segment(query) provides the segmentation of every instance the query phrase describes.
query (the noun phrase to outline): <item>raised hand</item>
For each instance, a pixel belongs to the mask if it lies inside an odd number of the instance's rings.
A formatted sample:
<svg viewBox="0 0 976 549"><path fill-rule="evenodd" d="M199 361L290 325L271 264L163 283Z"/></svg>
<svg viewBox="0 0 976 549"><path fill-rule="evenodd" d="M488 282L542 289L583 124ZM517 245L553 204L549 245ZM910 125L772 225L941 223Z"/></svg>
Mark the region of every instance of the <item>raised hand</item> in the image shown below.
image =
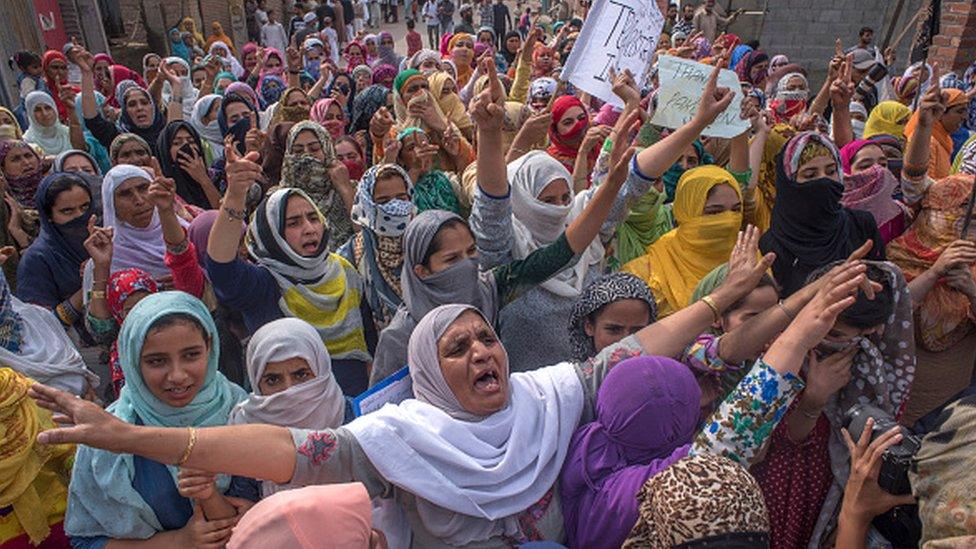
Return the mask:
<svg viewBox="0 0 976 549"><path fill-rule="evenodd" d="M823 407L831 395L845 387L852 377L851 368L854 358L859 348L855 345L845 350L835 353L823 358L818 358L816 351L809 351L808 356L809 371L806 379L807 383L803 393L819 407Z"/></svg>
<svg viewBox="0 0 976 549"><path fill-rule="evenodd" d="M637 105L641 99L640 92L635 81L633 74L627 69L622 73L618 73L611 67L609 75L612 81L612 92L622 100L627 105Z"/></svg>
<svg viewBox="0 0 976 549"><path fill-rule="evenodd" d="M771 252L759 258L759 240L761 232L758 228L752 225L748 225L745 230L738 232L736 245L730 255L728 274L722 286L742 297L746 295L754 289L775 259L775 253Z"/></svg>
<svg viewBox="0 0 976 549"><path fill-rule="evenodd" d="M832 103L835 108L847 109L853 96L854 92L856 86L852 79L853 54L850 54L842 60L837 76L830 85L830 95Z"/></svg>
<svg viewBox="0 0 976 549"><path fill-rule="evenodd" d="M704 127L709 125L728 108L734 98L734 92L730 89L726 87L721 87L716 84L722 67L721 61L712 71L704 88L702 97L695 115L694 121Z"/></svg>
<svg viewBox="0 0 976 549"><path fill-rule="evenodd" d="M259 129L256 112L251 110L249 116L250 124L250 128L245 136L245 152L250 153L258 153L260 159L260 152L263 148L264 144L267 139L267 134Z"/></svg>
<svg viewBox="0 0 976 549"><path fill-rule="evenodd" d="M370 121L370 132L374 139L380 139L384 136L388 135L395 122L393 117L387 108L384 106L376 111Z"/></svg>
<svg viewBox="0 0 976 549"><path fill-rule="evenodd" d="M460 151L460 137L453 126L449 126L443 135L443 147L446 153L452 157L456 157Z"/></svg>
<svg viewBox="0 0 976 549"><path fill-rule="evenodd" d="M75 63L83 73L90 73L93 71L94 59L94 55L83 47L76 45L71 48L71 52L73 53L75 59Z"/></svg>
<svg viewBox="0 0 976 549"><path fill-rule="evenodd" d="M976 262L976 244L968 240L959 239L949 244L940 255L931 268L939 276L943 276L950 270L960 266L965 268Z"/></svg>
<svg viewBox="0 0 976 549"><path fill-rule="evenodd" d="M149 195L151 200L158 211L163 212L173 211L174 207L176 193L175 192L175 182L172 178L158 177L151 182L149 189Z"/></svg>
<svg viewBox="0 0 976 549"><path fill-rule="evenodd" d="M611 126L603 125L590 127L584 136L579 150L580 154L588 155L593 148L602 146L606 139L610 136L613 129Z"/></svg>
<svg viewBox="0 0 976 549"><path fill-rule="evenodd" d="M110 266L113 254L113 243L114 229L110 227L98 227L96 224L96 216L92 215L89 219L87 228L89 236L83 244L90 257L95 265L106 266Z"/></svg>
<svg viewBox="0 0 976 549"><path fill-rule="evenodd" d="M854 304L858 290L868 281L866 274L867 266L859 261L846 263L824 275L827 279L819 289L817 293L799 313L781 337L786 337L787 333L796 340L797 344L801 345L805 352L816 347L833 327L842 312Z"/></svg>
<svg viewBox="0 0 976 549"><path fill-rule="evenodd" d="M946 110L946 98L943 96L939 80L941 76L940 68L937 63L933 63L933 70L932 83L920 101L918 109L919 110L920 124L930 126L944 114Z"/></svg>
<svg viewBox="0 0 976 549"><path fill-rule="evenodd" d="M53 412L52 420L60 427L44 431L38 434L37 441L42 444L83 444L112 451L120 448L127 435L127 430L131 425L123 421L94 403L77 397L69 393L40 384L34 384L27 393L40 407Z"/></svg>
<svg viewBox="0 0 976 549"><path fill-rule="evenodd" d="M257 163L260 159L260 155L256 152L249 152L242 157L238 153L233 143L232 136L228 135L228 139L225 139L225 165L228 193L233 192L242 197L246 196L252 185L258 181L263 174L261 166Z"/></svg>
<svg viewBox="0 0 976 549"><path fill-rule="evenodd" d="M288 70L293 71L300 71L302 67L301 54L297 48L298 47L290 46L286 50L286 58Z"/></svg>
<svg viewBox="0 0 976 549"><path fill-rule="evenodd" d="M59 85L58 94L66 111L72 114L75 110L75 102L76 94L70 87L66 86L60 87ZM68 118L74 118L72 115Z"/></svg>
<svg viewBox="0 0 976 549"><path fill-rule="evenodd" d="M384 138L383 146L384 156L384 162L394 164L398 163L398 159L402 146L401 142L393 137L388 136Z"/></svg>

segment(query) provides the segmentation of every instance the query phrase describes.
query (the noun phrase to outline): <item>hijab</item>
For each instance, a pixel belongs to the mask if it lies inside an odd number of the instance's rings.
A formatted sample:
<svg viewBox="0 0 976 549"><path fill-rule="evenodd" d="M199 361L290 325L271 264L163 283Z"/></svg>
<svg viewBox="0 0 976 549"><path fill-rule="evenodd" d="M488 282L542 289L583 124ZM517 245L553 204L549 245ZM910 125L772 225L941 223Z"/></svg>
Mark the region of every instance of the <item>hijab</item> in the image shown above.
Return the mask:
<svg viewBox="0 0 976 549"><path fill-rule="evenodd" d="M203 145L199 135L193 125L183 120L178 120L167 124L166 128L160 133L157 146L159 163L165 177L174 179L176 194L188 204L205 209L212 207L206 194L199 183L192 178L180 165L178 161L173 159L170 152L173 141L180 130L184 130L188 132L196 149L197 155L202 159L204 155Z"/></svg>
<svg viewBox="0 0 976 549"><path fill-rule="evenodd" d="M183 41L183 32L178 27L174 27L168 31L170 52L172 56L188 62L191 58L190 51Z"/></svg>
<svg viewBox="0 0 976 549"><path fill-rule="evenodd" d="M905 126L908 122L900 122L908 119L911 114L911 109L898 101L888 101L881 102L871 110L866 121L863 138L868 139L878 135L890 135L901 140L905 140Z"/></svg>
<svg viewBox="0 0 976 549"><path fill-rule="evenodd" d="M117 325L122 325L125 316L124 305L127 300L137 292L144 292L148 294L155 294L160 290L154 279L147 272L134 268L128 268L112 272L108 279L106 289L106 304L113 319ZM118 395L125 382L125 376L119 363L118 340L112 342L109 352L109 366L116 395Z"/></svg>
<svg viewBox="0 0 976 549"><path fill-rule="evenodd" d="M82 129L88 151L83 154L89 154L95 162L95 165L99 174L107 172L111 167L111 162L107 148L92 134L85 123L82 105L82 96L78 94L75 100L75 111L79 124ZM99 92L95 92L96 107L101 108L105 102L105 97ZM71 153L67 151L61 155ZM59 167L54 170L60 171ZM76 151L80 153L83 151Z"/></svg>
<svg viewBox="0 0 976 549"><path fill-rule="evenodd" d="M934 179L940 179L948 176L951 172L952 152L954 148L952 138L939 119L932 125L929 168L928 175ZM942 94L948 98L945 105L947 109L963 104L967 104L968 100L965 92L955 89L945 89ZM910 139L917 129L920 122L920 111L916 110L905 127L905 135Z"/></svg>
<svg viewBox="0 0 976 549"><path fill-rule="evenodd" d="M233 44L233 41L231 37L225 34L221 24L217 21L213 21L211 24L211 33L208 37L205 47L208 51L208 53L212 53L213 45L218 43L223 45L224 49L227 50L228 54L235 56L237 55L237 51Z"/></svg>
<svg viewBox="0 0 976 549"><path fill-rule="evenodd" d="M437 72L427 77L430 85L430 93L437 102L449 121L454 124L457 128L463 132L468 132L473 128L474 124L458 94L457 91L453 92L446 96L442 95L444 87L449 81L453 82L454 80L450 75L444 72Z"/></svg>
<svg viewBox="0 0 976 549"><path fill-rule="evenodd" d="M675 194L678 182L683 174L687 171L680 163L676 162L663 174L662 179L667 197L666 202L673 202L675 198ZM700 139L696 139L692 144L699 159L699 166L710 165L715 163L715 159L706 150Z"/></svg>
<svg viewBox="0 0 976 549"><path fill-rule="evenodd" d="M148 156L152 156L153 153L149 145L144 139L137 135L132 133L121 133L113 139L109 149L110 160L113 166L118 164L118 156L123 146L131 142L136 142L145 150Z"/></svg>
<svg viewBox="0 0 976 549"><path fill-rule="evenodd" d="M625 549L649 548L666 549L682 546L694 547L709 540L716 547L769 547L771 526L762 493L757 482L743 466L718 455L703 453L683 458L650 479L637 493L638 521L621 547Z"/></svg>
<svg viewBox="0 0 976 549"><path fill-rule="evenodd" d="M547 151L554 159L557 159L571 174L581 145L581 141L589 126L589 111L577 97L570 95L565 95L556 99L552 107L552 120L548 132L550 143ZM584 120L578 120L568 133L564 135L559 133L558 125L563 116L573 107L580 107L586 116ZM595 147L589 154L591 158L589 164L592 168L600 149Z"/></svg>
<svg viewBox="0 0 976 549"><path fill-rule="evenodd" d="M246 83L241 81L234 81L224 89L224 95L231 94L236 94L244 97L248 99L253 106L260 107L261 102L258 95L253 88ZM256 109L259 111L262 109Z"/></svg>
<svg viewBox="0 0 976 549"><path fill-rule="evenodd" d="M298 549L367 549L371 547L372 526L371 507L369 495L364 485L356 483L310 486L278 493L257 502L235 526L227 545L228 549L264 549L270 547L286 547Z"/></svg>
<svg viewBox="0 0 976 549"><path fill-rule="evenodd" d="M150 224L144 228L136 228L116 217L115 192L128 179L141 179L152 182L152 177L143 169L135 166L120 164L111 169L103 178L102 191L104 226L114 228L112 264L112 271L128 268L136 268L146 271L156 279L170 274L170 270L164 261L166 246L162 234L162 227L157 210L153 212ZM185 227L185 221L180 221Z"/></svg>
<svg viewBox="0 0 976 549"><path fill-rule="evenodd" d="M570 438L580 418L584 402L583 390L575 369L569 363L509 376L507 355L498 374L509 377L509 399L504 408L487 416L477 416L463 409L441 372L437 342L457 318L467 311L481 312L471 305L453 304L434 308L417 325L409 341L409 367L415 398L361 417L347 426L383 479L416 496L416 510L425 529L447 544L463 545L497 536L514 536L521 531L518 514L528 509L553 488L567 453Z"/></svg>
<svg viewBox="0 0 976 549"><path fill-rule="evenodd" d="M543 151L533 151L512 162L508 168L508 178L511 183L512 195L512 223L514 234L513 255L514 259L525 259L534 251L553 243L564 233L571 220L579 215L579 206L576 202L572 186L572 176L561 163ZM563 271L541 284L542 288L557 295L575 297L579 295L586 281L589 269L602 260L604 253L602 244L595 242L589 245L574 266ZM561 179L565 181L571 196L570 203L564 206L541 202L538 197L548 184Z"/></svg>
<svg viewBox="0 0 976 549"><path fill-rule="evenodd" d="M208 41L209 45L207 47L208 56L218 57L225 66L229 67L229 71L233 76L235 80L244 76L244 69L236 57L236 52L230 44L232 43L229 38L216 37L212 35ZM220 47L228 53L226 57L218 55L215 51Z"/></svg>
<svg viewBox="0 0 976 549"><path fill-rule="evenodd" d="M745 56L753 51L752 47L744 44L740 44L733 47L729 60L729 64L728 68L734 72L738 64ZM773 62L777 61L780 57L785 58L785 56L778 55L773 58Z"/></svg>
<svg viewBox="0 0 976 549"><path fill-rule="evenodd" d="M263 101L266 108L278 102L282 96L283 91L287 88L287 84L279 75L271 74L267 74L260 77L258 89L260 96ZM273 87L271 84L275 84Z"/></svg>
<svg viewBox="0 0 976 549"><path fill-rule="evenodd" d="M776 85L774 96L769 105L769 109L776 123L783 123L788 124L793 117L806 112L809 93L809 85L805 76L798 72L791 72L780 78ZM803 83L803 88L799 90L787 90L790 80L800 78Z"/></svg>
<svg viewBox="0 0 976 549"><path fill-rule="evenodd" d="M145 297L127 314L119 335L119 355L126 382L117 401L108 407L108 411L127 423L159 427L203 427L225 425L232 407L247 396L243 389L227 380L218 370L219 338L215 324L207 307L199 300L183 292L172 291L158 293ZM146 539L161 531L162 527L153 510L132 484L135 469L133 454L119 454L79 445L69 489L69 501L73 511L65 516L65 530L68 535L86 537L105 536L118 539ZM178 313L190 316L203 328L209 341L206 373L199 390L191 402L182 407L172 407L154 396L142 377L140 358L142 348L152 328L160 319ZM225 492L230 483L230 477L218 474L216 481L218 491ZM167 465L173 481L177 483L178 467Z"/></svg>
<svg viewBox="0 0 976 549"><path fill-rule="evenodd" d="M345 135L347 120L345 111L335 98L330 97L316 100L310 111L310 120L322 126L329 134L333 141L337 140ZM339 106L340 119L325 119L331 105Z"/></svg>
<svg viewBox="0 0 976 549"><path fill-rule="evenodd" d="M899 266L908 280L912 280L930 268L951 243L960 237L967 202L973 188L974 176L967 174L955 174L931 184L923 199L920 211L905 233L890 243L887 250L890 260ZM940 280L922 299L915 317L916 339L919 345L931 352L938 352L951 348L974 330L968 297L950 288L944 280ZM970 271L976 274L976 267L970 265Z"/></svg>
<svg viewBox="0 0 976 549"><path fill-rule="evenodd" d="M206 140L216 156L222 156L223 152L223 139L218 121L216 116L208 123L204 123L204 118L211 110L215 101L221 100L221 96L214 94L209 94L201 97L194 103L192 112L190 118L190 122L199 136Z"/></svg>
<svg viewBox="0 0 976 549"><path fill-rule="evenodd" d="M68 113L67 109L60 98L59 90L66 87L71 89L77 93L80 91L77 87L72 85L67 81L67 77L60 82L56 82L52 77L48 75L48 69L51 63L57 60L63 62L66 66L70 66L66 57L62 52L54 50L47 50L42 57L42 68L44 75L46 87L57 107L59 118L62 122L68 121Z"/></svg>
<svg viewBox="0 0 976 549"><path fill-rule="evenodd" d="M670 358L644 356L625 360L609 372L598 392L596 400L596 420L579 428L573 436L561 480L561 494L570 547L620 547L637 520L638 510L635 496L647 480L686 456L698 426L698 413L701 391L693 373L682 364Z"/></svg>
<svg viewBox="0 0 976 549"><path fill-rule="evenodd" d="M648 248L646 257L641 259L650 263L650 274L648 284L656 297L660 314L665 316L684 308L699 281L717 266L727 261L736 241L738 231L742 224L742 212L729 211L710 215L702 214L710 191L720 185L729 185L741 201L742 196L738 183L729 172L716 166L702 166L687 171L678 182L673 209L676 228L663 235Z"/></svg>
<svg viewBox="0 0 976 549"><path fill-rule="evenodd" d="M776 200L772 210L771 229L761 237L760 244L763 253L776 252L773 268L774 277L783 289L782 296L789 296L805 284L807 277L814 269L838 259L843 259L869 239L877 243L867 258L872 259L884 257L876 222L869 213L846 209L840 202L844 189L842 165L839 152L829 139L815 132L802 132L793 137L776 158ZM838 181L826 178L800 183L796 182L796 174L805 162L819 155L828 155L836 164Z"/></svg>
<svg viewBox="0 0 976 549"><path fill-rule="evenodd" d="M51 186L57 182L70 181L87 191L91 199L90 181L81 174L60 172L50 174L41 181L35 197L35 207L39 214L40 232L37 238L24 253L18 265L18 279L31 282L18 285L17 296L28 302L40 304L52 309L63 300L67 299L81 288L80 267L90 257L83 243L88 237L87 223L95 211L94 201L90 202L88 208L79 216L65 223L57 224L46 211L55 201L55 196L49 196ZM49 302L51 296L57 296L57 301Z"/></svg>
<svg viewBox="0 0 976 549"><path fill-rule="evenodd" d="M256 107L246 98L237 94L231 93L225 95L220 106L217 117L218 126L223 137L233 134L236 147L242 156L245 151L245 143L246 135L250 127L250 119L249 115L242 116L239 120L232 125L229 125L226 113L228 107L235 103L240 103L246 105L249 111L258 114Z"/></svg>
<svg viewBox="0 0 976 549"><path fill-rule="evenodd" d="M296 195L306 199L314 206L316 201L299 188L281 188L265 198L259 205L248 228L248 251L258 264L267 269L276 281L281 297L278 304L284 316L300 318L308 322L315 328L326 345L330 356L336 359L370 360L365 341L360 305L362 291L360 278L353 267L342 257L329 251L326 245L330 238L331 228L325 216L315 207L316 212L326 228L317 252L311 256L304 256L293 250L284 238L286 207L290 197Z"/></svg>
<svg viewBox="0 0 976 549"><path fill-rule="evenodd" d="M230 413L229 424L261 423L291 428L320 430L337 428L343 423L345 400L332 372L331 359L317 330L305 321L297 318L282 318L265 324L252 335L248 343L246 361L248 378L253 391L247 399L236 405ZM260 383L268 363L285 361L293 358L299 358L305 361L314 374L314 378L290 387L282 392L266 395L261 394Z"/></svg>
<svg viewBox="0 0 976 549"><path fill-rule="evenodd" d="M121 133L132 133L139 136L148 143L156 145L159 135L166 126L166 117L157 107L151 95L145 90L134 85L126 87L122 92L117 91L116 95L121 98L120 105L120 115L118 123L118 128ZM153 120L148 126L142 127L138 126L131 117L126 107L126 103L128 96L133 93L140 93L145 95L149 102L153 115ZM154 152L158 157L158 151Z"/></svg>
<svg viewBox="0 0 976 549"><path fill-rule="evenodd" d="M919 61L907 67L903 74L895 83L895 93L899 102L912 108L913 110L917 108L921 98L932 83L934 74L931 65L924 61ZM921 71L928 75L923 83L921 75Z"/></svg>
<svg viewBox="0 0 976 549"><path fill-rule="evenodd" d="M23 135L23 140L41 147L46 155L55 156L65 151L73 148L71 141L69 127L56 118L53 124L46 126L42 125L36 118L34 112L38 105L48 105L52 110L57 111L57 106L50 94L42 91L33 91L28 94L24 100L26 115L29 122L28 129Z"/></svg>
<svg viewBox="0 0 976 549"><path fill-rule="evenodd" d="M619 301L630 299L643 301L648 307L650 324L656 321L657 307L654 297L646 283L638 277L630 273L615 272L603 276L585 288L571 311L568 323L570 341L573 347L573 361L584 362L597 354L592 336L586 334L585 325L590 317L609 305Z"/></svg>
<svg viewBox="0 0 976 549"><path fill-rule="evenodd" d="M449 58L455 63L457 74L456 72L458 86L463 88L469 81L473 73L474 53L470 54L471 58L466 61L458 58L455 52L455 46L460 40L465 39L473 43L475 42L474 37L467 33L460 32L453 35L448 42L447 47Z"/></svg>
<svg viewBox="0 0 976 549"><path fill-rule="evenodd" d="M745 54L736 66L735 72L738 74L740 81L749 83L757 87L767 76L766 72L754 75L753 67L769 59L768 55L764 52L760 50L756 50Z"/></svg>
<svg viewBox="0 0 976 549"><path fill-rule="evenodd" d="M23 132L17 117L11 110L5 107L0 106L0 111L6 114L8 118L12 121L12 124L6 124L3 126L10 126L13 139L22 139Z"/></svg>
<svg viewBox="0 0 976 549"><path fill-rule="evenodd" d="M283 122L292 122L296 123L309 120L310 110L310 106L295 105L286 107L285 103L290 95L297 92L308 98L307 94L301 87L287 87L281 94L279 101L274 108L274 113L270 124L271 126Z"/></svg>
<svg viewBox="0 0 976 549"><path fill-rule="evenodd" d="M410 177L403 168L395 164L378 164L367 170L359 181L351 213L351 219L360 229L353 240L354 257L358 259L358 270L365 282L366 298L377 323L384 327L388 325L402 301L400 283L401 271L404 259L402 237L416 208L409 200L394 199L378 205L373 198L377 178L399 175L405 183L408 195L412 195L413 187Z"/></svg>
<svg viewBox="0 0 976 549"><path fill-rule="evenodd" d="M180 28L182 31L190 33L193 38L196 45L203 48L205 44L205 40L202 34L197 30L195 20L191 17L187 16L180 22Z"/></svg>
<svg viewBox="0 0 976 549"><path fill-rule="evenodd" d="M289 132L281 172L280 186L287 188L294 188L302 190L325 216L328 223L328 249L332 251L337 249L347 241L352 234L353 230L346 205L331 180L328 169L336 162L334 143L323 126L311 121L303 121L294 125ZM304 131L311 131L319 141L326 159L321 161L309 155L297 155L290 152L297 135Z"/></svg>
<svg viewBox="0 0 976 549"><path fill-rule="evenodd" d="M378 48L378 57L374 64L375 65L381 65L383 64L395 67L399 67L404 58L404 57L397 54L394 46L387 46L383 45L383 40L388 39L392 40L393 38L392 34L386 31L384 31L379 33Z"/></svg>
<svg viewBox="0 0 976 549"><path fill-rule="evenodd" d="M869 169L850 175L845 175L844 182L844 191L841 198L841 204L846 208L853 210L865 211L871 213L878 227L881 228L894 219L904 215L904 210L896 202L892 196L899 186L899 181L886 167L875 165ZM885 243L893 237L885 238Z"/></svg>
<svg viewBox="0 0 976 549"><path fill-rule="evenodd" d="M0 143L0 171L3 171L3 176L8 191L17 201L22 206L28 208L32 206L39 185L44 176L41 164L41 158L33 148L24 141L13 139L2 139ZM8 174L4 169L5 158L15 149L26 149L37 158L37 167L33 172L14 177Z"/></svg>
<svg viewBox="0 0 976 549"><path fill-rule="evenodd" d="M457 214L440 210L427 210L419 214L409 223L403 236L403 265L401 269L400 282L402 302L389 326L380 334L370 385L403 367L407 359L406 351L410 336L418 322L439 305L455 303L470 305L476 308L494 325L500 305L494 276L490 272L480 273L477 257L464 259L439 272L422 278L415 273L414 266L423 264L438 231L448 222L468 228Z"/></svg>

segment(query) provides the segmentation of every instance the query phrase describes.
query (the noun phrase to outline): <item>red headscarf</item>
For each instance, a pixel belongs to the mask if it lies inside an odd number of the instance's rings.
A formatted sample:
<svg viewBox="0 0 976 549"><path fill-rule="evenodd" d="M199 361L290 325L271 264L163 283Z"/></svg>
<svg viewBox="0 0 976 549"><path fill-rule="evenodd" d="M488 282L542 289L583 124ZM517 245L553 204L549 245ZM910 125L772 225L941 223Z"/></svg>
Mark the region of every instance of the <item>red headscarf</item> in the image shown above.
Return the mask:
<svg viewBox="0 0 976 549"><path fill-rule="evenodd" d="M71 89L74 93L79 93L81 89L68 83L67 78L60 82L56 82L48 74L48 68L51 63L56 60L61 60L67 65L68 61L64 54L55 50L47 50L42 57L42 69L44 73L45 81L47 88L55 103L60 119L62 123L68 124L69 120L67 110L60 98L59 89L67 87Z"/></svg>
<svg viewBox="0 0 976 549"><path fill-rule="evenodd" d="M548 132L550 143L547 152L554 158L558 160L572 173L582 139L589 126L589 113L585 105L575 96L568 95L557 98L552 107L552 120ZM588 117L578 121L569 132L561 136L558 129L559 122L572 107L580 107ZM600 149L594 146L594 150L589 153L590 169L594 165Z"/></svg>
<svg viewBox="0 0 976 549"><path fill-rule="evenodd" d="M154 279L147 272L134 268L129 268L112 273L107 282L106 291L106 299L109 311L116 323L121 325L124 319L124 309L125 301L137 291L141 291L151 294L157 293L158 287ZM124 377L119 362L117 341L113 343L110 353L109 361L113 384L117 395L124 384Z"/></svg>

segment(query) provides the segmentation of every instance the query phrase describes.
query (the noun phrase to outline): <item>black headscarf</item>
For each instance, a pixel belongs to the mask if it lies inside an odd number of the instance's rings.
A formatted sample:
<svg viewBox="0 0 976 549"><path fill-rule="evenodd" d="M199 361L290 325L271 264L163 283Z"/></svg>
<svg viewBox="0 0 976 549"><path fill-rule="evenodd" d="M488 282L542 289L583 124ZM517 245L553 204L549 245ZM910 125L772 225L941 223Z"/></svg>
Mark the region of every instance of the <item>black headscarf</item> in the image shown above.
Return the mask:
<svg viewBox="0 0 976 549"><path fill-rule="evenodd" d="M166 117L157 107L151 95L145 90L137 86L130 86L124 91L120 100L120 117L117 125L121 133L131 133L137 135L148 143L151 147L155 145L160 134L166 126ZM153 112L153 120L147 127L140 127L134 122L129 114L125 105L126 99L131 93L142 93L148 98ZM158 156L158 151L152 151Z"/></svg>
<svg viewBox="0 0 976 549"><path fill-rule="evenodd" d="M507 45L509 39L515 37L521 38L520 32L516 30L511 30L506 33L504 37L504 41L502 44L499 52L505 60L509 67L514 66L513 65L518 54L518 52L509 52Z"/></svg>
<svg viewBox="0 0 976 549"><path fill-rule="evenodd" d="M256 109L249 99L235 93L225 95L218 112L217 119L219 128L223 137L233 132L239 154L244 154L245 150L245 137L250 128L250 121L248 116L243 117L234 124L232 126L228 124L226 113L227 108L234 103L243 103L253 112L257 113Z"/></svg>
<svg viewBox="0 0 976 549"><path fill-rule="evenodd" d="M170 148L175 137L179 130L184 129L191 135L198 156L203 157L203 149L200 137L195 128L188 122L180 120L170 122L159 135L157 146L159 163L164 175L175 180L177 194L186 202L204 209L210 209L212 206L200 184L189 175L170 154Z"/></svg>
<svg viewBox="0 0 976 549"><path fill-rule="evenodd" d="M789 296L804 285L809 275L816 269L833 261L844 259L867 240L871 239L876 243L866 259L884 260L884 245L873 216L868 212L847 209L840 204L844 183L826 178L800 183L795 179L805 147L819 145L829 150L837 165L837 176L842 179L840 156L831 140L815 132L803 132L793 137L776 158L776 199L772 212L771 228L761 237L760 246L763 253L776 252L776 258L772 268L776 281L782 286L782 297Z"/></svg>

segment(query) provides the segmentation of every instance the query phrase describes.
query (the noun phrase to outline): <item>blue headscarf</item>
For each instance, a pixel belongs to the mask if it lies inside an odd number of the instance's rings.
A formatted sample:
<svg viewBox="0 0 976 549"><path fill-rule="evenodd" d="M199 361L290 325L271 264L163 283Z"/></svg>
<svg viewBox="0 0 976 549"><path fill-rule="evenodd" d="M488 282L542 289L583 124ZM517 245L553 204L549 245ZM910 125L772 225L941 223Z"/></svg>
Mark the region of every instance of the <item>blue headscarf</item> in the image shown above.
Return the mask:
<svg viewBox="0 0 976 549"><path fill-rule="evenodd" d="M262 77L258 89L261 99L264 103L264 108L268 108L273 104L279 101L282 94L287 86L284 80L280 76L269 74ZM274 83L278 86L273 88L267 84Z"/></svg>
<svg viewBox="0 0 976 549"><path fill-rule="evenodd" d="M170 41L170 45L171 55L182 59L187 62L191 61L190 49L183 43L183 34L178 27L174 27L169 30L168 34Z"/></svg>
<svg viewBox="0 0 976 549"><path fill-rule="evenodd" d="M122 325L118 341L119 361L126 380L118 400L107 409L123 421L159 427L202 427L226 425L231 408L247 397L247 393L218 372L219 337L211 314L201 301L183 292L170 291L148 295L130 311ZM65 531L70 536L92 537L103 536L119 539L146 539L163 529L151 507L133 487L134 463L132 454L119 454L79 445L69 488L69 505L72 511L65 516ZM176 312L193 318L203 326L210 340L207 370L202 386L192 401L184 407L174 408L157 399L145 384L141 374L140 357L143 345L152 326L161 319ZM217 489L224 493L230 484L230 477L218 474ZM167 466L175 482L179 469L174 466Z"/></svg>
<svg viewBox="0 0 976 549"><path fill-rule="evenodd" d="M734 70L738 62L749 53L753 51L753 48L749 46L744 44L740 44L734 48L732 53L730 57L729 66L729 70Z"/></svg>
<svg viewBox="0 0 976 549"><path fill-rule="evenodd" d="M41 181L35 194L35 206L39 213L40 235L26 251L18 266L17 277L22 283L18 285L17 296L23 301L38 304L51 309L81 289L80 266L89 256L83 244L88 236L87 227L89 219L95 212L93 199L84 214L66 223L58 225L44 211L45 203L49 201L48 192L54 182L64 179L72 179L92 196L90 184L83 175L62 172L49 174Z"/></svg>

